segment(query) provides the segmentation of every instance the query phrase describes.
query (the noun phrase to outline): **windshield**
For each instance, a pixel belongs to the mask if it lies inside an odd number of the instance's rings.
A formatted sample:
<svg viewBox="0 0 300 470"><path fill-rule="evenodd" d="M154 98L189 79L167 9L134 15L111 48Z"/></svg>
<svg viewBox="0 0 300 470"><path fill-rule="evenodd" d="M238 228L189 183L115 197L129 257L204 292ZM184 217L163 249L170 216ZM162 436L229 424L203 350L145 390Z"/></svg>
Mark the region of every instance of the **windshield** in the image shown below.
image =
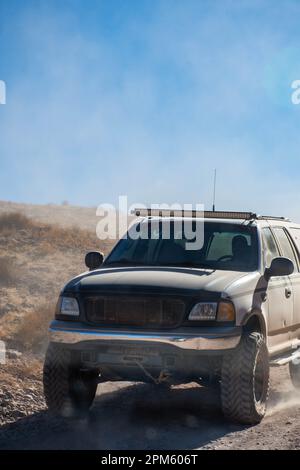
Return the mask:
<svg viewBox="0 0 300 470"><path fill-rule="evenodd" d="M186 249L186 243L192 241L185 238L184 231L181 224L170 222L170 239L164 239L162 235L162 226L164 222L160 222L156 233L152 231L152 238L142 239L122 238L105 261L104 266L138 266L185 266L210 269L242 271L255 271L258 267L258 248L256 227L237 224L210 222L204 222L204 241L201 249L193 250ZM151 222L147 222L147 231L151 234Z"/></svg>

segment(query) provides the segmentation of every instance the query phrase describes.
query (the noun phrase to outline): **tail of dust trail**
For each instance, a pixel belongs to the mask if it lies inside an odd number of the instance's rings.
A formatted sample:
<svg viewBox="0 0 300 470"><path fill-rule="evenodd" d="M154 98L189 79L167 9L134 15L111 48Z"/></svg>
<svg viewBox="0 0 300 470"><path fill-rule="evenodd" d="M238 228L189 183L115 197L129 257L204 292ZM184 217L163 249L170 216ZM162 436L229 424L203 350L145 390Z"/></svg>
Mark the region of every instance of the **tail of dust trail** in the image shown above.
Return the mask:
<svg viewBox="0 0 300 470"><path fill-rule="evenodd" d="M271 416L287 409L300 406L300 390L295 389L291 381L288 370L286 370L283 377L282 371L280 375L275 377L276 381L272 387L274 391L273 397L271 392L270 394L270 399L267 412L267 416ZM279 371L277 368L276 372Z"/></svg>

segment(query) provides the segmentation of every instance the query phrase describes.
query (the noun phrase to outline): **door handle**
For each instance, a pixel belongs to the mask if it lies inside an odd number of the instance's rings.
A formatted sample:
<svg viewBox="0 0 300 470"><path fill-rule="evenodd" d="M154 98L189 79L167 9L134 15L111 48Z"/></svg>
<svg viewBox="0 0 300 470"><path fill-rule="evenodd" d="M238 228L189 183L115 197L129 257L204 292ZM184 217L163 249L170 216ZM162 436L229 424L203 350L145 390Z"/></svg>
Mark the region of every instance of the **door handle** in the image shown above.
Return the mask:
<svg viewBox="0 0 300 470"><path fill-rule="evenodd" d="M290 288L286 288L285 290L285 294L286 298L290 298L292 294L292 292Z"/></svg>

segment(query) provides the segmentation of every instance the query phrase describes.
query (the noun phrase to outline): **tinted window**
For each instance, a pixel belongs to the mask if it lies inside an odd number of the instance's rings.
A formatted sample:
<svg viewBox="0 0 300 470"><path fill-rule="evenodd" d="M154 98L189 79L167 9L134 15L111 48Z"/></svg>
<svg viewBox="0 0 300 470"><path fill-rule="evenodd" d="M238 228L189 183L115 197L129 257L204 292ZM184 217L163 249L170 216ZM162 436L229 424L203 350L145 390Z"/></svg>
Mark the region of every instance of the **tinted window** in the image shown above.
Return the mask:
<svg viewBox="0 0 300 470"><path fill-rule="evenodd" d="M279 242L282 252L283 256L288 258L293 261L295 269L296 271L297 269L297 263L296 259L295 254L290 241L284 229L280 228L274 228L274 232Z"/></svg>
<svg viewBox="0 0 300 470"><path fill-rule="evenodd" d="M298 250L300 254L300 229L296 228L289 228L288 230L290 233L298 249Z"/></svg>
<svg viewBox="0 0 300 470"><path fill-rule="evenodd" d="M128 237L121 240L106 260L104 265L133 265L156 266L187 266L214 269L242 271L255 271L258 267L258 255L257 232L256 227L229 223L209 222L204 222L204 239L203 248L196 250L185 250L186 240L184 235L182 225L171 223L170 238L166 239L162 237L162 226L164 222L160 222L160 227L154 237L145 239L138 238L134 240ZM149 226L145 232L151 233Z"/></svg>
<svg viewBox="0 0 300 470"><path fill-rule="evenodd" d="M244 232L244 231L239 233L237 232L225 231L221 233L219 232L212 233L211 242L208 248L207 254L207 258L211 260L217 260L222 257L234 257L233 248L234 243L233 239L238 236L242 237L246 252L251 246L251 235Z"/></svg>
<svg viewBox="0 0 300 470"><path fill-rule="evenodd" d="M262 231L263 237L263 241L265 260L265 264L268 268L270 266L273 259L280 256L277 246L272 233L270 229L268 228L263 228Z"/></svg>

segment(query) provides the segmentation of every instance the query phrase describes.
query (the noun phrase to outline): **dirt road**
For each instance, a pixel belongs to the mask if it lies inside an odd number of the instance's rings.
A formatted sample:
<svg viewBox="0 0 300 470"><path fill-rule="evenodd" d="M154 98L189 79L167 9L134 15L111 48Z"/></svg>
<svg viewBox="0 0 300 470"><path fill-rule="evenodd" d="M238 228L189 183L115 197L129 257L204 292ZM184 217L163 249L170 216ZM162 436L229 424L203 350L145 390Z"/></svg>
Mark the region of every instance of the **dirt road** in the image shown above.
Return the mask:
<svg viewBox="0 0 300 470"><path fill-rule="evenodd" d="M0 393L0 449L169 449L300 449L300 394L296 394L291 386L286 369L272 369L272 389L269 406L268 414L261 424L253 427L232 425L225 422L220 411L218 396L210 390L194 384L177 387L173 387L169 390L157 390L154 386L142 384L120 383L110 383L99 385L97 398L87 419L79 421L65 421L51 417L45 409L40 378L14 377L15 383L6 381L3 369L0 378L2 385Z"/></svg>

